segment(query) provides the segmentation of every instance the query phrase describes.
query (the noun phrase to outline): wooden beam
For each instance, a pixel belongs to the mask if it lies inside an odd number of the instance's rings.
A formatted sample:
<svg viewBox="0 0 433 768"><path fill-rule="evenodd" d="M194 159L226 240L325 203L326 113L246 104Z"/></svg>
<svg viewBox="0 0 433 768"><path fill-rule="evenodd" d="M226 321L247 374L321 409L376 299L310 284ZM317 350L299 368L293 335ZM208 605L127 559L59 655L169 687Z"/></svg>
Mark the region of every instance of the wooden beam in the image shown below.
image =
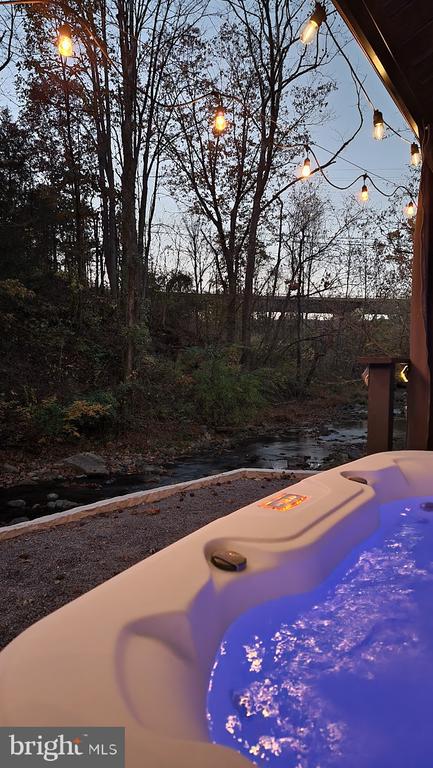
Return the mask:
<svg viewBox="0 0 433 768"><path fill-rule="evenodd" d="M422 122L422 117L417 100L407 80L402 67L395 57L383 33L379 28L370 9L364 0L332 0L334 5L369 60L402 114L416 135L420 136L418 127Z"/></svg>

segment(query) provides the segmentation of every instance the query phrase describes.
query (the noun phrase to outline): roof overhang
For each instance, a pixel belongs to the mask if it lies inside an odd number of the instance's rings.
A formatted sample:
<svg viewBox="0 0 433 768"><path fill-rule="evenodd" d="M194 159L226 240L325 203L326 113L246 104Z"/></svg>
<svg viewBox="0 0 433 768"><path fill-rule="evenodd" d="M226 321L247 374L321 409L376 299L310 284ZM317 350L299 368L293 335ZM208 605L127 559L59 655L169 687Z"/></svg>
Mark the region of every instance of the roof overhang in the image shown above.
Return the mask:
<svg viewBox="0 0 433 768"><path fill-rule="evenodd" d="M422 126L433 122L433 2L422 0L333 0L334 5L370 61L407 122L418 136Z"/></svg>

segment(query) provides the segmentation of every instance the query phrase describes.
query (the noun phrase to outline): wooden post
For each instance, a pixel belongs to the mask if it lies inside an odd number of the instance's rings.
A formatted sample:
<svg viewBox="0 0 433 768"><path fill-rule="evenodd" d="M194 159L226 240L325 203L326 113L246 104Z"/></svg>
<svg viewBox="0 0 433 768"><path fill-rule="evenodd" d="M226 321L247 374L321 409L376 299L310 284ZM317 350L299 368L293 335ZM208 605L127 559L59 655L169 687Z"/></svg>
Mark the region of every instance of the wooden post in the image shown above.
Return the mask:
<svg viewBox="0 0 433 768"><path fill-rule="evenodd" d="M408 415L407 448L414 450L433 450L433 271L433 142L432 127L428 123L421 134L423 160L414 236L414 253L412 269L412 289L410 331L410 348L411 370L408 388Z"/></svg>
<svg viewBox="0 0 433 768"><path fill-rule="evenodd" d="M369 370L368 391L368 417L367 440L367 454L370 454L392 450L393 440L393 414L394 402L395 368L396 363L404 363L408 361L399 357L373 356L359 358L360 363L368 366Z"/></svg>

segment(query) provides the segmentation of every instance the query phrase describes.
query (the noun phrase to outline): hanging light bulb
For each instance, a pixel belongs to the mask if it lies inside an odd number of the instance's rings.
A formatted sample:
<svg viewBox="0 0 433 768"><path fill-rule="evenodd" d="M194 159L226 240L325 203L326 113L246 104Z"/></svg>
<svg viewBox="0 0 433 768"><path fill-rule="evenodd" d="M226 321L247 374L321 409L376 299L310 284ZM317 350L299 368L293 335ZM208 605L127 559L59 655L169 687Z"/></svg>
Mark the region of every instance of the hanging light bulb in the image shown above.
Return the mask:
<svg viewBox="0 0 433 768"><path fill-rule="evenodd" d="M417 143L413 142L411 145L411 163L413 166L417 166L420 164L421 160L421 154L419 146Z"/></svg>
<svg viewBox="0 0 433 768"><path fill-rule="evenodd" d="M368 176L364 175L363 180L364 182L361 190L360 197L361 201L363 202L367 202L369 198L369 194L367 185L366 184L367 177Z"/></svg>
<svg viewBox="0 0 433 768"><path fill-rule="evenodd" d="M405 208L405 214L408 219L410 219L414 217L416 213L416 207L413 201L414 200L410 200L408 204Z"/></svg>
<svg viewBox="0 0 433 768"><path fill-rule="evenodd" d="M227 126L227 119L226 119L224 107L220 104L216 110L213 122L213 130L215 135L221 135L226 130Z"/></svg>
<svg viewBox="0 0 433 768"><path fill-rule="evenodd" d="M57 47L60 55L65 58L72 57L74 52L73 46L72 33L70 26L65 24L59 28L57 40Z"/></svg>
<svg viewBox="0 0 433 768"><path fill-rule="evenodd" d="M311 162L308 156L304 159L303 165L301 169L301 174L303 178L308 178L311 174Z"/></svg>
<svg viewBox="0 0 433 768"><path fill-rule="evenodd" d="M326 13L325 9L321 3L317 2L313 13L306 23L303 26L300 33L300 39L303 44L307 45L313 42L321 25L326 19Z"/></svg>
<svg viewBox="0 0 433 768"><path fill-rule="evenodd" d="M376 140L382 140L384 136L385 131L384 126L384 122L382 112L376 109L375 108L373 118L373 135Z"/></svg>

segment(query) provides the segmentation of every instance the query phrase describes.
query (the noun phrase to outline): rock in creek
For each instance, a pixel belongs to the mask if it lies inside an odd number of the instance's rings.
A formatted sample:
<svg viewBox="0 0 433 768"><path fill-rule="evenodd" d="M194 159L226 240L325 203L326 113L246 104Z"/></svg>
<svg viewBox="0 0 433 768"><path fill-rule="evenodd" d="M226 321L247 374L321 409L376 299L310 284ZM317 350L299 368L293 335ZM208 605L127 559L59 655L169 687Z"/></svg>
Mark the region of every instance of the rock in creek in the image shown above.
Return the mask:
<svg viewBox="0 0 433 768"><path fill-rule="evenodd" d="M26 506L26 501L22 499L15 499L7 502L7 506L12 508L21 509L25 508Z"/></svg>
<svg viewBox="0 0 433 768"><path fill-rule="evenodd" d="M67 466L77 470L79 473L83 473L88 476L97 475L103 475L107 476L109 473L104 460L102 457L96 454L88 452L82 452L84 453L79 453L62 460L59 464Z"/></svg>
<svg viewBox="0 0 433 768"><path fill-rule="evenodd" d="M59 500L48 502L48 508L52 510L61 511L66 511L72 509L78 505L78 503L67 500L57 499Z"/></svg>

